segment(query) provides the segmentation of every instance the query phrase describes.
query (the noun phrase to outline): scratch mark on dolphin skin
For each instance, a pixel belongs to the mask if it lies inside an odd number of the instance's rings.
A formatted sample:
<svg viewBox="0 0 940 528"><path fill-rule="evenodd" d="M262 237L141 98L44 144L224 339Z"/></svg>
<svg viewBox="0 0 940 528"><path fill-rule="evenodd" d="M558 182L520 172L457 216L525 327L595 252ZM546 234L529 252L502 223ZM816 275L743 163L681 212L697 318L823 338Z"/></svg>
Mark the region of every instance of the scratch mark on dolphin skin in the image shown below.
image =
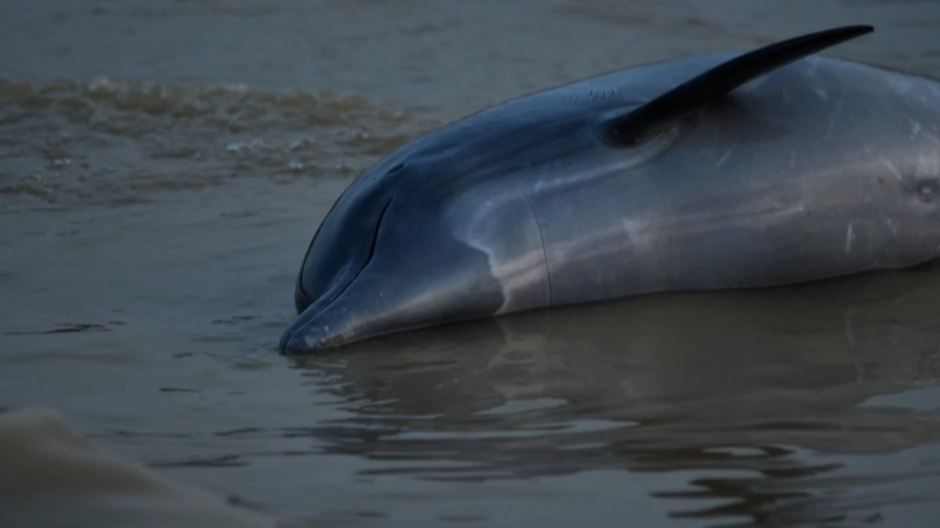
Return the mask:
<svg viewBox="0 0 940 528"><path fill-rule="evenodd" d="M847 254L851 253L852 244L854 239L853 222L850 222L848 225L846 235L845 252Z"/></svg>
<svg viewBox="0 0 940 528"><path fill-rule="evenodd" d="M729 158L738 145L736 143L730 147L722 156L716 163L715 166L717 168L724 164Z"/></svg>
<svg viewBox="0 0 940 528"><path fill-rule="evenodd" d="M674 233L669 233L669 257L668 264L667 281L672 283L673 271L673 244L676 237Z"/></svg>
<svg viewBox="0 0 940 528"><path fill-rule="evenodd" d="M913 86L914 82L909 79L900 78L893 75L889 80L892 88L895 89L898 95L905 95Z"/></svg>
<svg viewBox="0 0 940 528"><path fill-rule="evenodd" d="M886 166L890 171L894 177L896 177L899 181L903 179L902 175L899 172L891 162L885 158L881 158L880 160L882 164Z"/></svg>
<svg viewBox="0 0 940 528"><path fill-rule="evenodd" d="M758 88L762 85L767 81L767 77L758 77L747 82L739 87L737 88L741 92L749 92L753 91Z"/></svg>
<svg viewBox="0 0 940 528"><path fill-rule="evenodd" d="M853 329L852 318L854 310L852 306L849 306L846 310L844 316L844 327L845 335L850 346L853 348L855 347L855 342ZM858 379L858 371L857 373L857 381Z"/></svg>
<svg viewBox="0 0 940 528"><path fill-rule="evenodd" d="M886 224L889 228L894 236L898 234L898 225L893 219L889 218L885 220Z"/></svg>
<svg viewBox="0 0 940 528"><path fill-rule="evenodd" d="M834 129L835 123L838 118L841 114L844 106L844 95L838 99L830 117L828 122L827 133L827 139L831 139Z"/></svg>
<svg viewBox="0 0 940 528"><path fill-rule="evenodd" d="M817 76L817 70L819 65L819 61L814 57L810 57L805 60L805 62L809 67L806 72L810 76Z"/></svg>
<svg viewBox="0 0 940 528"><path fill-rule="evenodd" d="M934 151L933 156L925 155L918 156L918 165L916 171L916 175L919 177L933 177L940 174L940 152Z"/></svg>
<svg viewBox="0 0 940 528"><path fill-rule="evenodd" d="M626 218L622 218L621 223L628 239L630 243L638 252L647 250L649 245L648 240L643 235L639 234L639 230L636 226L637 222Z"/></svg>

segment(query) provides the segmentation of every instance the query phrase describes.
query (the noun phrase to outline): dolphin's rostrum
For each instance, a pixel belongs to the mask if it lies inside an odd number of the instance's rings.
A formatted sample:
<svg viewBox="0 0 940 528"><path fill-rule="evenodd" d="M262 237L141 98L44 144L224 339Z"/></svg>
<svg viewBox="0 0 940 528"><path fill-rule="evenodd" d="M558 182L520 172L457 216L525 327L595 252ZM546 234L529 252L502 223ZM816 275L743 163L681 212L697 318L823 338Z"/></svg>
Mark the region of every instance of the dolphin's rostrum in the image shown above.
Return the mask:
<svg viewBox="0 0 940 528"><path fill-rule="evenodd" d="M437 130L395 151L364 174L343 193L321 225L304 260L296 288L297 321L284 333L279 347L287 354L314 351L382 334L441 323L552 306L589 302L659 291L771 286L808 281L865 271L916 265L940 255L940 82L845 61L804 56L873 30L866 25L817 32L742 55L711 55L643 66L597 77L507 102Z"/></svg>

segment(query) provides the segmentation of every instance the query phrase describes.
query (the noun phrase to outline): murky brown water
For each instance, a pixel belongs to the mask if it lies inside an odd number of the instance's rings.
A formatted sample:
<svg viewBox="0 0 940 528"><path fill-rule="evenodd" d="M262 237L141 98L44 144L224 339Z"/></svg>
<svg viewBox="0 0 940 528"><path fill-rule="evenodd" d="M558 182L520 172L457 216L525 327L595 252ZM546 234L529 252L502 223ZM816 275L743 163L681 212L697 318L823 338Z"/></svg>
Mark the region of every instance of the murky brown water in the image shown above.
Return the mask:
<svg viewBox="0 0 940 528"><path fill-rule="evenodd" d="M0 406L40 405L55 408L93 441L182 482L242 497L283 515L339 526L752 526L935 526L940 507L940 266L877 274L793 288L719 294L665 295L466 324L370 341L339 352L297 360L276 355L277 338L293 317L292 288L298 266L317 224L343 187L384 153L435 126L510 97L615 68L709 51L747 49L787 36L844 23L875 23L879 33L833 50L834 55L940 77L940 2L743 0L685 1L516 0L510 1L133 1L77 0L57 3L6 2L0 29Z"/></svg>

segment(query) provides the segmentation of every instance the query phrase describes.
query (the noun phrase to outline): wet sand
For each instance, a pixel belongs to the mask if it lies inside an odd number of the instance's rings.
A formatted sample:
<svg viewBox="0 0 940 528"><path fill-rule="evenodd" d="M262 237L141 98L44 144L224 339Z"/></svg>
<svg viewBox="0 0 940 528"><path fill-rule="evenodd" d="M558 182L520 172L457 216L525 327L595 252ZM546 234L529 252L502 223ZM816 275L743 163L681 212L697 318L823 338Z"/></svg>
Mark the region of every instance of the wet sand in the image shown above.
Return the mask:
<svg viewBox="0 0 940 528"><path fill-rule="evenodd" d="M0 406L51 406L92 441L178 481L245 498L273 511L313 522L361 526L572 526L644 525L929 526L940 513L940 423L939 272L935 266L768 291L666 295L459 325L376 340L323 356L289 360L274 350L280 333L293 318L292 282L317 224L345 186L380 156L426 130L511 97L621 67L709 51L747 49L795 34L845 23L875 23L877 34L832 50L833 55L940 78L940 4L931 2L807 1L623 2L209 1L10 3L0 26L0 310Z"/></svg>

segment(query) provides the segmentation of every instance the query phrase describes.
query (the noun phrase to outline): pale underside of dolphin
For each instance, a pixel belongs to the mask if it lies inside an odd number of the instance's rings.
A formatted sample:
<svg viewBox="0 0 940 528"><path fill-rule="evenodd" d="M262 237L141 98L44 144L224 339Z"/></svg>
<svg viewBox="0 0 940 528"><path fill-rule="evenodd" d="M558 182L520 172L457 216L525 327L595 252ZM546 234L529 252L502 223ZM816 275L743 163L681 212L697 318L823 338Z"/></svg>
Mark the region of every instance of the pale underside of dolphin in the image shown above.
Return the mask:
<svg viewBox="0 0 940 528"><path fill-rule="evenodd" d="M940 85L938 81L839 60L806 56L871 31L869 26L854 26L811 34L742 55L710 55L631 68L513 100L434 131L393 152L354 182L335 203L311 243L295 289L299 319L284 333L279 348L286 353L309 352L401 330L539 308L589 302L662 291L758 287L798 283L878 269L902 268L940 257Z"/></svg>

